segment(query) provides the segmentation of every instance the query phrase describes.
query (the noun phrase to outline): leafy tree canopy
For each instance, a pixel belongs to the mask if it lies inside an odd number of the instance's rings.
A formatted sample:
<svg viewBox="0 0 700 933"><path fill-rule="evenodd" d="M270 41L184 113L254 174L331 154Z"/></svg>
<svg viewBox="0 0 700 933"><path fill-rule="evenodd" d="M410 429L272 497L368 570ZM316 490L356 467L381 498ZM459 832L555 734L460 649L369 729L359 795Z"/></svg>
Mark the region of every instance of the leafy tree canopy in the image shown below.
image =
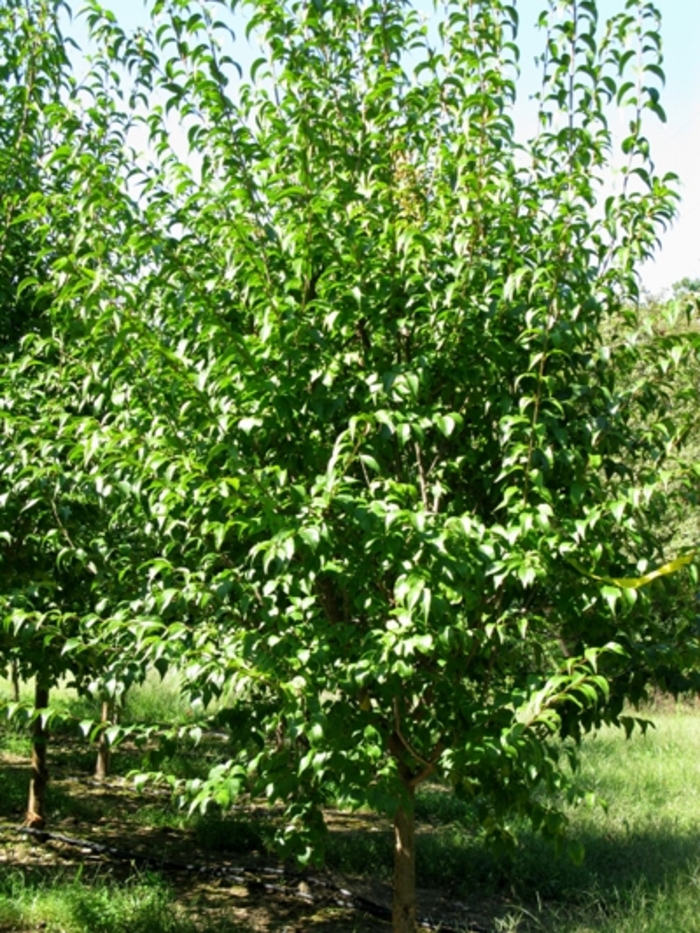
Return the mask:
<svg viewBox="0 0 700 933"><path fill-rule="evenodd" d="M543 11L539 130L533 139L518 139L512 119L518 76L517 11L502 0L447 2L435 40L412 7L398 0L218 3L155 0L152 27L129 36L96 0L89 0L85 14L97 49L88 78L50 116L62 142L49 161L56 182L33 210L50 219L52 320L72 398L61 432L70 438L70 460L108 512L120 539L93 538L108 581L89 609L102 639L131 644L132 658L180 669L192 696L228 698L221 719L231 728L232 758L187 790L197 804L229 803L244 789L288 805L281 846L308 858L322 842L321 807L329 798L394 814L397 834L395 930L413 929L412 796L419 782L437 775L471 800L486 831L505 838L515 813L557 838L566 822L559 808L568 773L555 741L605 722L624 723L623 702L687 670L695 636L691 617L660 620L647 593L594 578L633 575L662 560L670 457L682 440L668 404L673 374L690 345L674 338L654 347L634 339L629 301L639 295L636 265L652 253L676 206L675 176L655 175L644 130L646 118L663 117L658 90L663 80L658 10L646 0L631 0L606 23L593 2L550 3ZM235 66L230 12L243 10L264 51L246 76ZM604 172L620 155L620 191L606 197ZM609 128L616 107L630 131L618 141ZM135 128L150 139L148 159L133 152ZM185 156L173 145L173 116L188 140Z"/></svg>

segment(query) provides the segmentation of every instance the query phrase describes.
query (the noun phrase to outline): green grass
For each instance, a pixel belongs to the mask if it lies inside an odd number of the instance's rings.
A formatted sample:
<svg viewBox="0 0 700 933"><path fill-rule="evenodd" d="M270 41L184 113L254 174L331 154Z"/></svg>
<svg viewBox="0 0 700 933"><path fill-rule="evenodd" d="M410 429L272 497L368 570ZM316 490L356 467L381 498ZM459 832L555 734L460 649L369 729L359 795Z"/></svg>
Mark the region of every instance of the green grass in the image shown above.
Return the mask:
<svg viewBox="0 0 700 933"><path fill-rule="evenodd" d="M121 717L124 723L166 723L176 725L183 725L197 721L198 714L181 695L177 678L169 674L163 679L153 670L142 684L135 685L127 691Z"/></svg>
<svg viewBox="0 0 700 933"><path fill-rule="evenodd" d="M524 832L519 850L511 861L491 859L483 852L480 864L468 858L464 847L464 866L473 886L507 893L510 900L524 909L512 911L512 930L562 933L700 933L700 849L697 844L700 821L700 718L691 710L681 708L653 716L659 728L627 740L617 731L608 730L585 742L580 780L584 786L606 802L607 806L581 807L571 813L571 836L584 844L587 856L580 867L565 858L557 859L542 841Z"/></svg>
<svg viewBox="0 0 700 933"><path fill-rule="evenodd" d="M608 803L608 808L580 809L572 815L572 833L586 845L586 859L579 868L566 861L554 862L541 844L530 839L513 865L514 881L521 896L533 890L552 906L553 921L541 928L562 933L588 933L589 929L605 933L668 933L695 933L700 930L698 899L700 880L700 853L696 833L700 820L700 718L691 710L681 709L654 716L659 728L626 740L610 730L586 742L581 780Z"/></svg>
<svg viewBox="0 0 700 933"><path fill-rule="evenodd" d="M25 870L0 871L0 931L26 931L42 929L49 933L223 933L240 928L217 922L212 925L193 922L173 901L173 891L158 876L149 874L137 875L117 884L113 879L96 874L90 879L58 875L49 880L39 874L35 877Z"/></svg>

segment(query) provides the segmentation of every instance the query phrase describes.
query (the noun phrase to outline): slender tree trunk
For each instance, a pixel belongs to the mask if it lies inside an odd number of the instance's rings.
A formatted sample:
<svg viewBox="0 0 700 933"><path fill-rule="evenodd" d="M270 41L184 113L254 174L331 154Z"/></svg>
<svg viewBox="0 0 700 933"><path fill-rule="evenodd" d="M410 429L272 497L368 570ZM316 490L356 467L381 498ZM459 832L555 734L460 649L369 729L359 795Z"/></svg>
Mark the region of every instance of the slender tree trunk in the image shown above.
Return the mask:
<svg viewBox="0 0 700 933"><path fill-rule="evenodd" d="M113 721L115 708L113 700L107 700L102 702L101 715L101 721L104 727L100 733L99 739L95 772L95 778L98 780L104 780L109 775L110 769L111 751L105 733L107 725Z"/></svg>
<svg viewBox="0 0 700 933"><path fill-rule="evenodd" d="M32 725L32 741L31 770L26 825L32 828L42 829L45 824L46 789L48 781L47 756L48 736L48 729L43 725L41 717L37 716ZM36 709L47 709L49 701L49 689L42 680L40 676L36 676L34 705Z"/></svg>
<svg viewBox="0 0 700 933"><path fill-rule="evenodd" d="M408 799L396 812L394 819L394 835L395 839L392 914L392 933L416 933L416 856L415 845L414 788L408 780L403 780Z"/></svg>
<svg viewBox="0 0 700 933"><path fill-rule="evenodd" d="M11 661L11 679L13 691L13 696L14 702L19 703L20 701L20 692L19 669L16 661Z"/></svg>

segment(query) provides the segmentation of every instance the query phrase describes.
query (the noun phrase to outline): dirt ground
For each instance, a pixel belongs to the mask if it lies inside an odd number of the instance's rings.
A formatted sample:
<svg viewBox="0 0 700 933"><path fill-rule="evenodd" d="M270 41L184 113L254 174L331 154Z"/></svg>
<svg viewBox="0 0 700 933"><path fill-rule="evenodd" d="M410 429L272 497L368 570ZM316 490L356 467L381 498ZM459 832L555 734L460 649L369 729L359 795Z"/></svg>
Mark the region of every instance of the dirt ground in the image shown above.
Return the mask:
<svg viewBox="0 0 700 933"><path fill-rule="evenodd" d="M255 933L367 933L391 929L388 920L362 909L363 904L388 911L392 900L389 884L367 877L349 877L330 872L286 870L255 852L242 857L204 850L190 829L147 826L137 817L146 800L160 792L155 787L137 796L127 780L114 777L102 785L87 777L75 778L53 765L51 779L52 794L70 802L51 819L48 838L41 839L16 832L22 813L17 812L17 824L7 820L0 827L0 866L49 877L58 870L82 872L83 879L92 871L107 879L123 879L137 871L152 870L167 878L176 893L176 901L190 916L223 921ZM506 905L497 903L463 903L440 891L420 889L418 893L419 915L432 921L428 929L466 933L484 933L493 929L495 919L506 911ZM357 817L329 810L325 818L334 832L358 832ZM27 775L27 761L0 754L0 768ZM115 848L119 853L102 853L53 838L57 835ZM363 815L363 829L387 830L378 819ZM183 871L176 866L192 866Z"/></svg>

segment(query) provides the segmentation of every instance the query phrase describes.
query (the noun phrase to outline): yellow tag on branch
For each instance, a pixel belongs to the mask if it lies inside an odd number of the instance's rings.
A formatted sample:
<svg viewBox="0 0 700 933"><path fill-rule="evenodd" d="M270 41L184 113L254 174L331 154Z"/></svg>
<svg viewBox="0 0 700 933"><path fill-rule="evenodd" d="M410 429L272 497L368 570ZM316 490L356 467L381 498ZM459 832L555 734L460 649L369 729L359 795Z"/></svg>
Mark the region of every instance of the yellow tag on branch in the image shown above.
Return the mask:
<svg viewBox="0 0 700 933"><path fill-rule="evenodd" d="M659 577L676 572L693 561L697 552L694 551L674 559L647 573L637 577L612 577L599 575L589 572L576 560L567 558L567 562L584 575L590 578L625 589L635 589L648 584Z"/></svg>

